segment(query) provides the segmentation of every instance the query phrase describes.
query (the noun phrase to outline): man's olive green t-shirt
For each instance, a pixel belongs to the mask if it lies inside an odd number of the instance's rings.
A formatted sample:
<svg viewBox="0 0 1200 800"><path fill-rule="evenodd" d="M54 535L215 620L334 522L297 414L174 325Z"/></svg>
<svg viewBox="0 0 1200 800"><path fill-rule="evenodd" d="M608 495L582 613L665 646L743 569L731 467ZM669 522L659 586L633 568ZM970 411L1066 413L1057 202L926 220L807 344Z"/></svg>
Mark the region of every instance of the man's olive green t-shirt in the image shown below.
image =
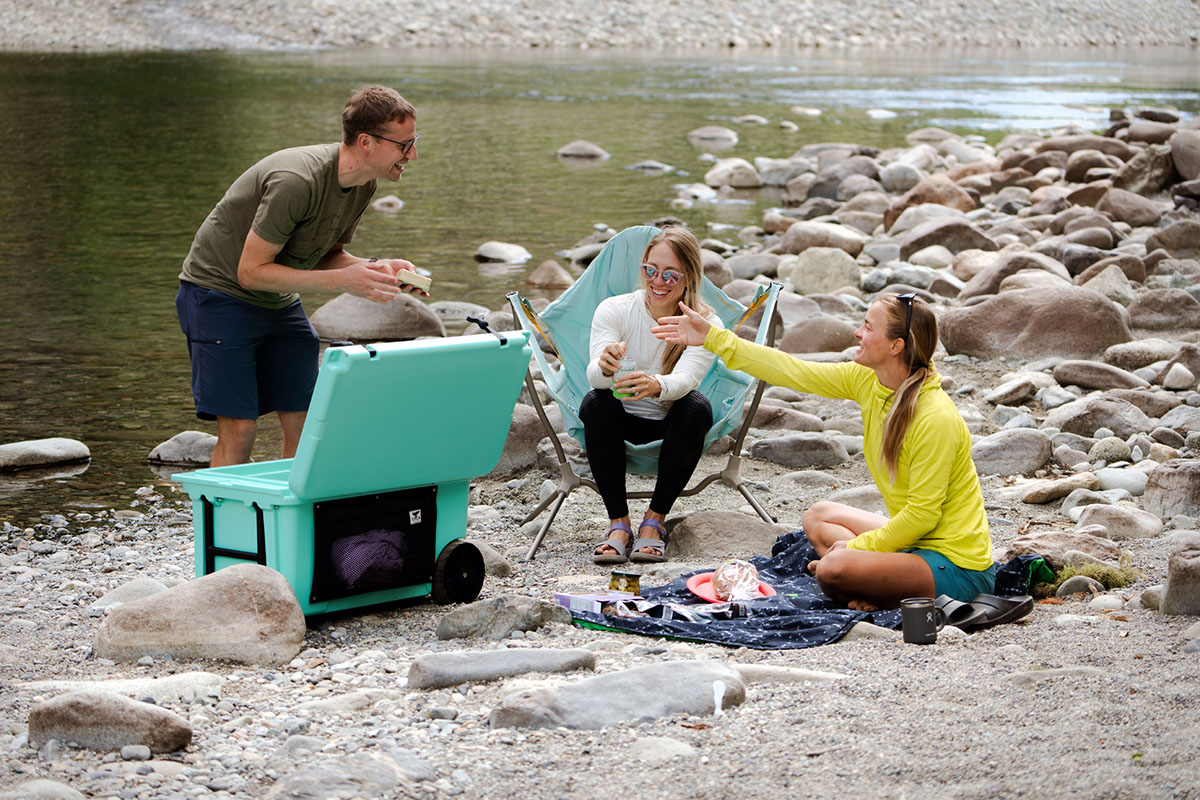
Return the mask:
<svg viewBox="0 0 1200 800"><path fill-rule="evenodd" d="M244 289L237 279L238 265L247 235L251 229L265 241L282 246L274 262L297 269L310 270L336 244L350 242L360 217L375 191L375 181L343 190L338 183L338 144L326 144L285 149L267 156L242 174L231 186L201 226L184 261L180 279L208 289L212 289L264 308L280 309L298 300L298 294Z"/></svg>

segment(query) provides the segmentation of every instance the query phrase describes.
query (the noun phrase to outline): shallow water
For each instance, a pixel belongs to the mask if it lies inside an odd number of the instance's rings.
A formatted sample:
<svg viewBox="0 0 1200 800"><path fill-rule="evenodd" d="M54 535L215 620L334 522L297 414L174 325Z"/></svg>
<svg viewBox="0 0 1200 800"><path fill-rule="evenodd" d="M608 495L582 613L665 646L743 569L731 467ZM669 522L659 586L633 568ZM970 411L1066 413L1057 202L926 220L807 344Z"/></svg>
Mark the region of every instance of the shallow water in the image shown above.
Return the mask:
<svg viewBox="0 0 1200 800"><path fill-rule="evenodd" d="M693 128L755 113L771 120L766 126L736 126L741 140L729 155L784 157L807 143L832 140L895 148L911 130L933 124L998 142L1007 132L1077 124L1099 132L1108 126L1108 107L1174 106L1190 115L1200 112L1200 62L1195 51L1162 48L1134 51L915 53L839 52L692 54L405 53L387 50L278 54L208 52L101 55L0 54L0 144L7 181L0 198L0 309L0 443L55 436L75 437L91 447L89 467L0 479L0 519L25 525L65 508L128 503L134 487L161 480L144 461L151 448L183 429L214 430L193 417L186 350L172 308L179 266L199 222L242 169L274 149L338 138L338 112L352 89L368 81L394 85L419 108L420 155L399 184L381 184L377 195L398 194L406 204L399 213L366 212L351 252L406 257L436 274L436 299L461 299L497 308L538 264L587 235L595 222L622 228L669 214L674 184L701 181L706 167L683 135ZM733 240L735 227L758 222L779 194L769 189L677 213L695 229ZM471 257L480 243L492 239L520 243L534 256L517 268L478 264ZM606 162L581 167L556 160L557 147L582 137L612 153ZM674 174L650 177L624 168L646 158L673 164ZM255 458L271 458L279 445L273 424L265 424ZM819 107L819 117L796 116L791 106ZM310 312L331 297L313 294L304 298ZM896 116L875 120L865 112L879 107ZM781 131L783 118L797 122L799 133Z"/></svg>

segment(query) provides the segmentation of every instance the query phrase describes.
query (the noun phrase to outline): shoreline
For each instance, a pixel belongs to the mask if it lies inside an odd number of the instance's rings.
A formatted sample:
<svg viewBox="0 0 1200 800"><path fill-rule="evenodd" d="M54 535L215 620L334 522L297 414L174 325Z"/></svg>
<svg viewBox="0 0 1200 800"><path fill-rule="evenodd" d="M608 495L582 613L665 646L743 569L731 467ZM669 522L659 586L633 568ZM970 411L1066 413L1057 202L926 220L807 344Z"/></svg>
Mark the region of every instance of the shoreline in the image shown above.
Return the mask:
<svg viewBox="0 0 1200 800"><path fill-rule="evenodd" d="M1047 8L1029 0L1001 10L984 0L875 0L822 2L799 0L782 7L767 0L751 0L738 4L736 18L725 1L709 0L688 4L684 12L651 0L557 0L552 3L524 3L516 8L496 0L412 3L398 16L385 0L290 5L285 16L270 1L207 0L200 9L182 0L137 1L119 5L90 0L50 0L32 5L17 0L0 0L0 17L7 21L0 35L0 52L123 52L141 50L269 50L380 47L421 50L440 48L513 48L538 52L620 49L768 50L919 47L1176 47L1194 49L1200 45L1200 6L1190 0L1149 0L1134 7L1116 7L1108 0L1086 0ZM87 19L86 26L64 22Z"/></svg>

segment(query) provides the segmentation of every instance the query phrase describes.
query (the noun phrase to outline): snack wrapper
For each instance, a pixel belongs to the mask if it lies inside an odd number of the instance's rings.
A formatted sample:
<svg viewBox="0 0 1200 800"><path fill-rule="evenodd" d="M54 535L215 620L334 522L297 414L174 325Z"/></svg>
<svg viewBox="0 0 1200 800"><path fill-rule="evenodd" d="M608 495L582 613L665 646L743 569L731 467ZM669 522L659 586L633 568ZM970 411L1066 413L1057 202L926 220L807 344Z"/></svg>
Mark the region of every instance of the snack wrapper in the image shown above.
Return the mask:
<svg viewBox="0 0 1200 800"><path fill-rule="evenodd" d="M719 600L726 601L744 602L756 598L759 582L757 569L747 561L739 559L729 559L715 570L711 578L711 584L714 594Z"/></svg>

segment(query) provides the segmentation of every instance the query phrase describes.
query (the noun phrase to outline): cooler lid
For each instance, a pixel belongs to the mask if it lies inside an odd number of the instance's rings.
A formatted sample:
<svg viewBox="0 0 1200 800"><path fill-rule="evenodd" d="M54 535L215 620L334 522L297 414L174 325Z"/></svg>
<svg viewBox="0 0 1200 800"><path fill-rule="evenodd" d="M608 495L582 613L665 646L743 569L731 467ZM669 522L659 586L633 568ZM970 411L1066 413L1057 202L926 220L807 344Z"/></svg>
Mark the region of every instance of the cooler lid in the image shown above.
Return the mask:
<svg viewBox="0 0 1200 800"><path fill-rule="evenodd" d="M474 478L490 472L500 459L530 356L527 331L504 332L505 344L492 334L327 348L290 473L289 485L295 496L311 500L365 494Z"/></svg>

